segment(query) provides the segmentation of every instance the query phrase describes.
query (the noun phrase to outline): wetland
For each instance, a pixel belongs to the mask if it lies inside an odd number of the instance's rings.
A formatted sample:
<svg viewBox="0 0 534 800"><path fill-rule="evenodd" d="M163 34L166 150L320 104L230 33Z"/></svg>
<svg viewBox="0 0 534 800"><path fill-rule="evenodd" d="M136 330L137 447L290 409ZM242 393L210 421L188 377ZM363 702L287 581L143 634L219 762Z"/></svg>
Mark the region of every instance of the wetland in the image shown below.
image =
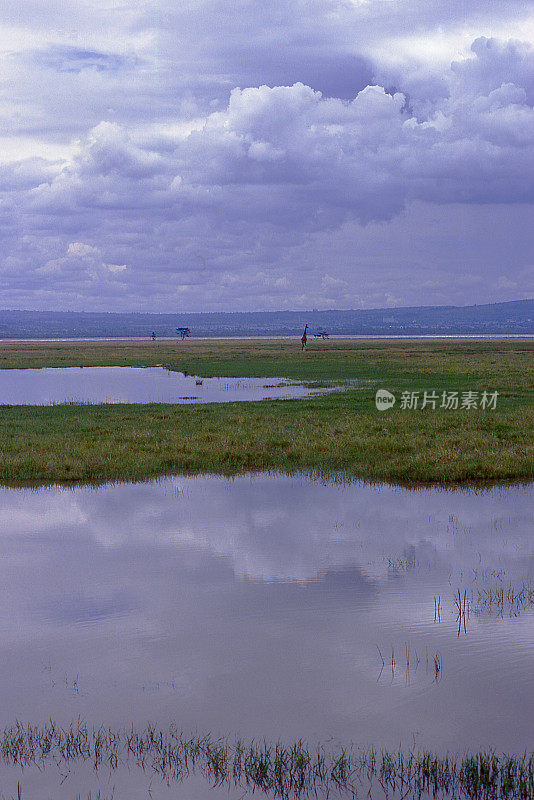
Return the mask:
<svg viewBox="0 0 534 800"><path fill-rule="evenodd" d="M1 799L118 800L272 797L471 798L532 800L534 796L534 548L532 538L532 342L314 342L304 354L287 342L187 342L3 343L0 352L0 594ZM473 393L480 400L486 390L499 395L495 407L401 407L403 393ZM395 394L396 406L381 412L374 402L378 387Z"/></svg>
<svg viewBox="0 0 534 800"><path fill-rule="evenodd" d="M35 755L40 734L55 747L21 773L17 764L4 761L1 785L16 795L18 783L25 797L91 797L166 798L242 797L247 788L244 774L210 790L214 754L226 743L226 757L234 766L236 737L249 747L300 745L315 757L317 742L336 757L350 751L354 760L372 752L428 752L461 760L468 753L522 754L532 751L534 708L534 546L531 533L532 488L527 486L474 490L428 488L416 490L295 476L261 474L237 477L178 477L145 483L71 488L1 489L1 600L0 633L3 657L0 675L3 719L41 726L30 734L4 734ZM161 742L166 737L193 745L198 769L161 772ZM143 739L144 771L128 749L126 733ZM92 731L101 729L101 766L94 771ZM75 737L70 745L48 727L49 720ZM256 796L275 796L272 784L256 784ZM503 590L503 603L487 603L487 598ZM367 769L358 774L360 791L368 779ZM459 617L457 592L467 600ZM109 769L114 746L118 751L116 768ZM377 780L372 797L384 796ZM522 601L506 603L511 591Z"/></svg>
<svg viewBox="0 0 534 800"><path fill-rule="evenodd" d="M92 342L4 343L0 345L0 380L15 385L20 370L70 368L109 367L153 368L162 364L164 380L172 385L172 372L202 377L207 388L208 379L244 379L249 384L260 378L271 383L298 381L305 385L279 391L308 393L334 386L345 389L296 399L192 405L173 402L43 406L0 404L0 483L96 482L145 479L174 472L231 474L272 469L285 472L312 471L407 484L532 480L534 458L532 357L534 345L531 341L468 342L419 341L311 342L304 354L295 343L284 341L191 341L183 342ZM480 401L486 391L499 396L495 407L442 408L442 396L455 392L460 399L471 393ZM396 405L383 413L376 408L376 389L386 389L396 397ZM419 398L417 407L402 407L405 394ZM438 401L421 408L425 392Z"/></svg>

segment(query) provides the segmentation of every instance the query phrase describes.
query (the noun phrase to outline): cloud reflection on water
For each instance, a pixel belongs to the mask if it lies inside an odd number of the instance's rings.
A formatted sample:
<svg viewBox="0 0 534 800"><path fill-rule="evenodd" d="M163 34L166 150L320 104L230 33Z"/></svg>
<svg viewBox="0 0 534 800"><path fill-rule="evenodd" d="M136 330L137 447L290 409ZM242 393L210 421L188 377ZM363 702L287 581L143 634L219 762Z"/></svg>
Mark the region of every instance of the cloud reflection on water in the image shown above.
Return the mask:
<svg viewBox="0 0 534 800"><path fill-rule="evenodd" d="M482 492L419 490L321 483L306 477L262 476L229 479L214 477L174 478L152 483L73 489L1 490L0 633L3 655L0 682L4 719L83 718L114 725L175 720L183 728L253 736L334 738L394 746L401 740L443 749L487 746L520 751L527 747L534 685L534 619L531 609L514 618L472 616L466 636L458 638L453 603L455 587L502 580L515 585L534 576L534 554L529 515L530 487L511 487ZM379 647L387 663L394 650L397 668L379 675ZM443 662L439 681L435 681L431 662L438 651ZM441 597L441 623L434 622L434 597Z"/></svg>

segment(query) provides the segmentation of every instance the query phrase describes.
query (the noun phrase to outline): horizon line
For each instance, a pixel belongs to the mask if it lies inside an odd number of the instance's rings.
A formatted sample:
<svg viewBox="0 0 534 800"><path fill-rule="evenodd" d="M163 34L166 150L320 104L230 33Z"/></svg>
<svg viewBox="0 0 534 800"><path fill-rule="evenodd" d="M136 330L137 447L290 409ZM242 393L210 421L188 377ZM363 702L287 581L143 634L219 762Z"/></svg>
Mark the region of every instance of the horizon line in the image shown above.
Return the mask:
<svg viewBox="0 0 534 800"><path fill-rule="evenodd" d="M0 313L60 314L106 314L118 316L123 315L158 315L162 316L179 315L239 314L278 314L282 313L303 314L328 313L355 313L375 311L384 311L391 312L416 309L460 309L504 305L515 303L534 303L534 298L528 298L480 303L470 303L463 305L445 304L439 305L378 306L366 308L354 308L344 309L336 308L320 309L316 308L300 309L241 310L211 311L188 311L184 310L170 311L141 311L137 310L123 311L44 309L4 308L0 309Z"/></svg>

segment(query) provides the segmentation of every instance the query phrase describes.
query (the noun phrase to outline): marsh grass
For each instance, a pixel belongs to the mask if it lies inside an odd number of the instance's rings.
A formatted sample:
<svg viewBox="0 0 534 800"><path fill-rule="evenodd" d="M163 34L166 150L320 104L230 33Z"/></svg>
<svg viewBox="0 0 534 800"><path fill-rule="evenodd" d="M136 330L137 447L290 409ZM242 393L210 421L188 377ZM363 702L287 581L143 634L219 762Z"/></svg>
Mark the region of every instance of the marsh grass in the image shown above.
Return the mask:
<svg viewBox="0 0 534 800"><path fill-rule="evenodd" d="M476 587L471 592L471 600L470 605L474 614L495 614L500 617L508 616L513 617L519 616L523 611L534 607L534 587L531 582L523 581L521 585L506 584L502 581L490 587Z"/></svg>
<svg viewBox="0 0 534 800"><path fill-rule="evenodd" d="M192 406L158 404L36 407L0 406L0 481L4 483L100 482L114 480L140 480L164 474L209 472L228 475L265 470L288 472L309 471L325 475L339 473L372 481L387 481L408 484L482 482L533 479L532 343L524 342L314 342L304 355L289 342L190 342L180 343L50 343L0 344L0 367L27 367L92 365L149 366L159 364L190 374L209 376L293 378L323 386L334 382L348 386L346 391L296 400ZM373 398L377 387L387 388L399 396L401 391L499 391L497 410L401 410L398 403L390 412L378 412ZM355 379L363 385L358 391L349 387Z"/></svg>
<svg viewBox="0 0 534 800"><path fill-rule="evenodd" d="M388 649L386 659L378 645L376 646L380 660L377 684L381 681L383 674L387 677L391 676L391 682L395 681L397 677L403 676L407 685L412 679L416 677L421 663L425 668L425 675L431 675L433 683L439 683L442 676L443 659L439 650L430 656L426 648L424 662L420 657L417 650L412 648L407 641L403 647L395 651L395 647L391 647L391 657Z"/></svg>
<svg viewBox="0 0 534 800"><path fill-rule="evenodd" d="M507 584L500 578L494 585L486 586L475 585L474 587L466 588L457 587L454 597L453 608L456 614L457 632L458 638L462 632L467 635L467 625L472 614L476 616L517 617L524 611L534 608L534 587L529 580L525 580L519 585ZM434 622L441 621L441 616L436 598L434 596ZM492 570L493 574L498 574Z"/></svg>
<svg viewBox="0 0 534 800"><path fill-rule="evenodd" d="M180 783L193 775L201 775L212 785L264 793L268 796L284 798L373 796L373 788L381 787L387 797L418 798L431 795L434 799L529 800L534 796L534 755L500 755L492 751L460 756L438 756L426 750L391 751L371 749L310 747L303 739L290 744L266 741L214 738L210 734L189 736L173 726L165 730L151 725L143 730L129 729L91 728L79 720L67 728L62 728L52 721L36 726L17 723L4 729L0 739L0 754L5 764L23 769L33 765L41 769L54 766L60 769L70 769L78 763L88 763L96 770L104 769L111 772L124 768L136 768L156 776L168 785Z"/></svg>
<svg viewBox="0 0 534 800"><path fill-rule="evenodd" d="M470 605L467 593L467 589L464 589L463 594L459 586L455 596L454 605L457 616L456 620L458 627L457 634L459 638L463 628L464 634L467 634L467 629L466 624L469 618L470 612Z"/></svg>
<svg viewBox="0 0 534 800"><path fill-rule="evenodd" d="M509 383L510 392L532 388L532 376L527 373L534 349L534 343L528 340L457 341L419 340L388 341L384 340L334 340L311 344L303 354L298 343L278 340L155 342L133 340L121 342L0 342L0 368L26 368L84 366L159 366L204 377L256 377L289 378L307 381L342 381L358 379L379 380L389 377L399 386L405 381L410 386L416 381L432 379L434 388L446 382L445 388L455 389L460 386L447 386L452 376L471 388L482 379L488 384L484 387L499 389Z"/></svg>

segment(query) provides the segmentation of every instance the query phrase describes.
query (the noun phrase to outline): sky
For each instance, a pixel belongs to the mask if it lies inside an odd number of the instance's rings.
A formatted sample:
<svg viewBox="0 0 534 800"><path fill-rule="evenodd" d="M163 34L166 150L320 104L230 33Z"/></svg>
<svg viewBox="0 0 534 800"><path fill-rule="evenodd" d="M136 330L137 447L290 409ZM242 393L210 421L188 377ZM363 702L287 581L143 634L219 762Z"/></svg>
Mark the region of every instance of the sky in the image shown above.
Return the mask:
<svg viewBox="0 0 534 800"><path fill-rule="evenodd" d="M529 0L274 0L82 0L3 0L0 12L0 309L166 312L356 308L485 303L532 297L534 284L534 4Z"/></svg>

